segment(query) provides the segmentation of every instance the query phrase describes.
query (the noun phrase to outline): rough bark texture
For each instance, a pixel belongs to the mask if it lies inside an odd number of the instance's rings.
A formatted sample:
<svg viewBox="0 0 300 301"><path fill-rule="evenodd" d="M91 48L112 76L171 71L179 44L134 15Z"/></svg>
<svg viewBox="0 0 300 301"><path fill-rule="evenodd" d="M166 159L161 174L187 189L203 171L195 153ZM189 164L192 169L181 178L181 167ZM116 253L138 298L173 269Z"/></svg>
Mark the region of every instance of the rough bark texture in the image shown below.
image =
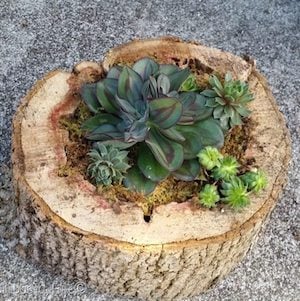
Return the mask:
<svg viewBox="0 0 300 301"><path fill-rule="evenodd" d="M251 64L229 54L194 44L187 44L171 39L130 43L109 53L103 65L104 69L118 62L131 62L143 56L155 56L158 60L167 62L174 61L181 65L188 64L192 58L199 72L216 71L220 73L230 70L239 78L249 79L250 86L257 96L259 109L252 104L254 120L259 121L254 130L256 141L248 148L248 154L254 154L259 165L267 172L270 185L262 196L253 198L251 206L242 213L236 214L228 210L223 214L217 211L200 210L194 213L188 206L174 203L158 208L154 214L154 219L142 232L138 232L143 225L131 214L141 214L140 210L126 205L122 207L123 217L115 215L104 200L94 200L91 190L86 191L87 199L101 204L96 209L100 225L106 221L112 228L109 233L105 227L93 230L83 225L85 219L87 225L90 215L86 215L78 219L72 217L72 207L85 211L86 202L80 206L76 202L77 195L67 202L63 202L61 208L55 207L60 201L52 202L40 196L47 187L40 178L40 190L33 187L37 182L33 175L39 173L51 181L56 165L51 168L61 153L60 160L65 161L65 156L57 146L63 146L66 136L63 131L53 139L55 151L47 157L44 156L43 144L33 138L29 143L26 128L31 135L40 135L37 127L41 113L32 108L31 102L37 101L40 93L44 95L54 92L46 90L51 87L51 80L59 78L63 88L56 93L64 95L62 103L74 104L74 99L70 102L70 97L82 82L89 81L102 76L102 66L84 64L76 66L73 75L60 72L52 73L36 85L23 102L14 118L13 141L13 173L15 197L19 224L17 251L25 257L30 258L48 268L67 277L81 279L91 286L104 292L137 297L147 300L178 300L199 294L229 272L245 255L256 239L258 233L274 206L284 183L290 154L290 140L282 117L264 79ZM161 240L153 225L161 220L164 227L160 228ZM172 229L173 224L187 224L187 219L190 223L180 231ZM47 119L52 125L52 133L57 131L51 114ZM120 219L125 218L127 213L128 220L118 228ZM50 161L47 172L42 172L48 162L45 158ZM87 187L83 180L77 178L82 187ZM68 81L70 87L69 92L64 83ZM64 112L73 110L67 105ZM130 232L130 223L136 230ZM69 211L71 215L64 215L64 211ZM216 216L217 222L209 220ZM60 194L60 185L56 193ZM145 239L148 234L149 240Z"/></svg>

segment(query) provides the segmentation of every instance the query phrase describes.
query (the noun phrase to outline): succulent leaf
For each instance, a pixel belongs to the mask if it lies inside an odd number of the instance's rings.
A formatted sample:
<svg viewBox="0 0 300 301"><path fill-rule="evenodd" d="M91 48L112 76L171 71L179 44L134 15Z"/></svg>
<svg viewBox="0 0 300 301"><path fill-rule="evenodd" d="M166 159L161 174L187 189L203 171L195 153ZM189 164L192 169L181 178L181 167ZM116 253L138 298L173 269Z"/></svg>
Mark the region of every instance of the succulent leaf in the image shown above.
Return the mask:
<svg viewBox="0 0 300 301"><path fill-rule="evenodd" d="M212 170L214 167L218 167L221 165L221 161L223 158L222 154L217 150L219 149L209 146L207 146L199 152L197 156L199 160L199 161L204 168L208 170Z"/></svg>
<svg viewBox="0 0 300 301"><path fill-rule="evenodd" d="M207 118L211 116L212 114L213 109L210 108L206 106L206 104L207 98L202 95L194 93L195 92L182 92L179 97L182 103L183 107L183 111L182 116L179 122L181 124L187 124L194 123L194 121L202 120Z"/></svg>
<svg viewBox="0 0 300 301"><path fill-rule="evenodd" d="M135 109L134 104L133 104L126 99L124 99L116 95L116 100L121 110L122 111L118 114L120 115L124 112L129 114L133 116L136 114L136 110Z"/></svg>
<svg viewBox="0 0 300 301"><path fill-rule="evenodd" d="M160 129L160 131L163 135L172 140L179 142L183 142L185 141L185 137L178 131L173 127L166 129Z"/></svg>
<svg viewBox="0 0 300 301"><path fill-rule="evenodd" d="M180 91L186 92L191 91L198 91L199 89L197 84L195 75L191 74L190 74L186 80L182 83L180 87Z"/></svg>
<svg viewBox="0 0 300 301"><path fill-rule="evenodd" d="M240 177L245 185L247 186L250 191L258 192L266 188L267 184L267 178L264 172L261 171L256 169L254 169L246 173Z"/></svg>
<svg viewBox="0 0 300 301"><path fill-rule="evenodd" d="M150 98L158 98L159 96L158 86L157 83L156 79L154 77L150 76L149 79L150 94Z"/></svg>
<svg viewBox="0 0 300 301"><path fill-rule="evenodd" d="M181 116L182 110L182 105L177 99L173 98L159 98L151 101L149 105L150 109L150 120L156 124L159 127L163 129L167 129L173 126L177 123Z"/></svg>
<svg viewBox="0 0 300 301"><path fill-rule="evenodd" d="M219 97L215 97L215 102L221 105L226 105L226 104L225 100Z"/></svg>
<svg viewBox="0 0 300 301"><path fill-rule="evenodd" d="M199 195L199 203L208 208L210 208L215 207L217 202L220 200L220 196L215 185L207 184L206 184L200 192Z"/></svg>
<svg viewBox="0 0 300 301"><path fill-rule="evenodd" d="M183 82L187 79L190 74L190 70L187 68L183 69L180 69L180 71L176 72L173 73L168 76L170 81L170 90L179 90L179 89Z"/></svg>
<svg viewBox="0 0 300 301"><path fill-rule="evenodd" d="M91 117L82 123L82 129L85 130L92 131L94 130L101 125L106 124L110 124L117 125L117 124L122 122L122 119L119 118L114 115L106 113L99 113Z"/></svg>
<svg viewBox="0 0 300 301"><path fill-rule="evenodd" d="M230 127L233 127L237 125L241 125L242 123L241 117L240 116L238 112L235 112L231 115L233 116L229 116L230 120Z"/></svg>
<svg viewBox="0 0 300 301"><path fill-rule="evenodd" d="M222 159L219 166L216 166L213 170L213 175L214 179L218 180L222 179L228 181L229 181L231 177L236 175L238 171L239 166L240 166L236 159L235 158L231 156L227 156Z"/></svg>
<svg viewBox="0 0 300 301"><path fill-rule="evenodd" d="M243 117L248 117L250 115L251 111L248 109L244 107L236 107L236 111Z"/></svg>
<svg viewBox="0 0 300 301"><path fill-rule="evenodd" d="M217 119L221 118L224 112L224 108L221 106L217 106L213 111L213 116L216 120Z"/></svg>
<svg viewBox="0 0 300 301"><path fill-rule="evenodd" d="M207 119L196 122L194 125L199 134L200 140L202 145L205 146L212 146L217 148L221 148L223 146L224 142L224 135L222 130L218 122L212 118L207 118Z"/></svg>
<svg viewBox="0 0 300 301"><path fill-rule="evenodd" d="M229 125L230 121L228 116L224 115L223 114L220 118L220 125L223 130L227 130L229 129Z"/></svg>
<svg viewBox="0 0 300 301"><path fill-rule="evenodd" d="M168 93L167 94L168 97L179 98L179 93L176 91L171 91Z"/></svg>
<svg viewBox="0 0 300 301"><path fill-rule="evenodd" d="M194 181L198 176L200 172L200 165L197 159L193 159L191 160L187 160L183 161L183 163L181 167L172 173L176 179L184 181Z"/></svg>
<svg viewBox="0 0 300 301"><path fill-rule="evenodd" d="M213 90L207 89L203 91L202 90L201 95L203 95L207 97L213 98L217 97L217 93Z"/></svg>
<svg viewBox="0 0 300 301"><path fill-rule="evenodd" d="M152 128L149 132L147 137L145 141L151 150L157 161L164 167L168 170L171 171L177 170L183 163L183 149L182 145L169 139L164 136L156 129Z"/></svg>
<svg viewBox="0 0 300 301"><path fill-rule="evenodd" d="M144 81L157 72L159 68L159 66L156 62L149 58L144 58L139 60L133 65L132 69L139 74Z"/></svg>
<svg viewBox="0 0 300 301"><path fill-rule="evenodd" d="M131 147L137 143L137 142L133 141L135 142L125 142L121 140L104 140L106 141L101 141L102 144L106 146L111 146L122 150L123 149L127 149Z"/></svg>
<svg viewBox="0 0 300 301"><path fill-rule="evenodd" d="M113 66L108 72L106 76L106 78L115 79L119 79L120 73L121 75L122 67L120 66Z"/></svg>
<svg viewBox="0 0 300 301"><path fill-rule="evenodd" d="M139 147L137 164L140 169L145 177L153 181L157 182L161 181L167 177L170 173L169 171L158 163L151 151L145 143L141 143Z"/></svg>
<svg viewBox="0 0 300 301"><path fill-rule="evenodd" d="M248 205L250 201L248 195L247 188L243 183L241 179L237 177L231 177L230 180L231 181L223 182L221 192L224 197L223 199L234 209L239 209Z"/></svg>
<svg viewBox="0 0 300 301"><path fill-rule="evenodd" d="M177 131L185 138L184 144L183 142L184 159L187 160L195 158L199 152L204 146L201 142L199 133L195 127L186 125L179 125L176 127Z"/></svg>
<svg viewBox="0 0 300 301"><path fill-rule="evenodd" d="M116 102L115 96L118 85L118 81L115 79L107 78L97 83L96 88L96 92L97 98L102 107L104 108L106 112L110 113L114 113L118 112L118 106Z"/></svg>
<svg viewBox="0 0 300 301"><path fill-rule="evenodd" d="M143 81L139 74L134 71L134 70L130 68L125 66L122 71L119 77L118 82L118 95L120 98L128 100L132 105L134 104L135 100L143 98L142 97L142 93Z"/></svg>
<svg viewBox="0 0 300 301"><path fill-rule="evenodd" d="M218 106L218 104L215 97L213 98L208 98L206 104L206 106L213 108L219 107Z"/></svg>
<svg viewBox="0 0 300 301"><path fill-rule="evenodd" d="M212 75L209 79L209 82L212 87L214 87L219 90L223 90L223 87L221 83L216 75Z"/></svg>
<svg viewBox="0 0 300 301"><path fill-rule="evenodd" d="M145 140L145 136L146 137L149 130L149 128L142 118L141 120L135 120L134 121L131 125L125 133L124 131L124 141L127 142L141 142Z"/></svg>
<svg viewBox="0 0 300 301"><path fill-rule="evenodd" d="M149 194L154 191L155 188L157 184L154 182L146 178L141 171L137 166L135 166L129 169L123 182L125 186L126 187L131 190L133 190L141 193L145 195Z"/></svg>
<svg viewBox="0 0 300 301"><path fill-rule="evenodd" d="M81 88L80 93L82 98L87 106L91 112L96 113L98 113L100 110L100 105L97 99L96 92L96 85L94 84L86 84Z"/></svg>
<svg viewBox="0 0 300 301"><path fill-rule="evenodd" d="M166 95L169 93L170 89L170 82L169 78L165 75L164 74L160 74L157 79L157 86L158 90L161 94Z"/></svg>
<svg viewBox="0 0 300 301"><path fill-rule="evenodd" d="M123 138L123 135L118 129L115 125L106 123L99 126L95 129L92 131L87 133L86 136L87 139L97 141L102 141L114 139L118 140Z"/></svg>
<svg viewBox="0 0 300 301"><path fill-rule="evenodd" d="M159 67L159 74L164 74L169 76L170 75L179 71L180 69L176 65L166 64L161 64Z"/></svg>

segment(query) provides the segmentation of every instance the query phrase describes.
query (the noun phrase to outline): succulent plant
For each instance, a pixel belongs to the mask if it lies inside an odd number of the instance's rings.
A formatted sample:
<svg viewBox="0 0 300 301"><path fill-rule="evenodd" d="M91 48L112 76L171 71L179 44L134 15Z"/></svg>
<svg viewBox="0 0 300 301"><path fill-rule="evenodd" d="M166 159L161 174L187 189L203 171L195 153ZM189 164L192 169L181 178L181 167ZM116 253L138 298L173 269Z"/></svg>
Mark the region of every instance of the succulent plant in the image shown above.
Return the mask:
<svg viewBox="0 0 300 301"><path fill-rule="evenodd" d="M220 165L215 167L212 172L212 174L215 180L221 180L219 179L226 180L230 180L231 177L236 175L238 171L239 166L240 166L236 159L234 157L230 156L226 156L221 160Z"/></svg>
<svg viewBox="0 0 300 301"><path fill-rule="evenodd" d="M220 81L215 75L212 75L209 80L212 89L204 90L201 94L209 97L206 104L208 107L213 108L213 114L214 118L220 120L221 125L224 130L227 130L233 126L242 124L242 118L248 116L251 112L246 106L249 102L253 100L253 94L250 93L248 86L246 83L239 80L233 80L230 74L231 73L227 73L224 80L223 85Z"/></svg>
<svg viewBox="0 0 300 301"><path fill-rule="evenodd" d="M107 186L116 183L121 183L128 168L130 168L127 157L128 153L127 151L121 150L110 145L106 146L98 142L94 144L94 148L88 153L91 162L87 169L87 172L92 181L97 185L103 185Z"/></svg>
<svg viewBox="0 0 300 301"><path fill-rule="evenodd" d="M219 191L223 201L229 203L229 205L235 209L241 208L247 205L250 201L248 195L253 191L258 192L266 187L267 183L267 178L263 172L255 169L238 176L240 166L236 158L229 156L223 157L219 150L213 147L207 146L199 152L198 157L200 164L203 169L199 178L205 186L199 193L199 197L197 202L209 208L214 207L220 198ZM204 184L206 183L215 183L213 184Z"/></svg>
<svg viewBox="0 0 300 301"><path fill-rule="evenodd" d="M222 154L221 154L217 148L209 146L207 146L199 152L197 156L202 166L207 170L211 170L215 167L219 167L221 165L221 161L223 158Z"/></svg>
<svg viewBox="0 0 300 301"><path fill-rule="evenodd" d="M195 92L200 90L199 89L196 79L196 78L193 74L190 74L186 80L181 84L180 91L186 92L193 91Z"/></svg>
<svg viewBox="0 0 300 301"><path fill-rule="evenodd" d="M192 91L184 92L190 84L184 82L192 75L189 69L181 69L175 65L159 64L148 58L144 58L137 61L132 67L124 66L114 66L108 72L106 78L94 84L85 85L81 92L82 97L90 110L94 115L83 124L83 128L86 132L86 138L96 141L100 141L102 145L109 145L121 149L132 148L133 144L137 153L137 162L134 163L134 167L128 170L124 183L128 188L146 193L150 193L155 187L157 183L171 174L176 178L187 181L192 181L199 175L200 165L197 159L198 152L206 146L222 147L224 140L223 132L218 121L212 117L213 108L207 106L208 97Z"/></svg>
<svg viewBox="0 0 300 301"><path fill-rule="evenodd" d="M239 177L235 176L236 177L231 177L229 181L223 182L222 185L221 193L223 194L224 198L223 200L229 204L232 208L237 209L244 207L249 204L250 200L248 195L249 193L247 190L247 186L245 186L243 182Z"/></svg>
<svg viewBox="0 0 300 301"><path fill-rule="evenodd" d="M258 192L266 188L267 184L267 180L266 175L261 171L256 169L250 170L252 171L247 172L241 176L241 178L245 185L247 185L248 189L251 191Z"/></svg>
<svg viewBox="0 0 300 301"><path fill-rule="evenodd" d="M216 204L220 199L219 193L218 193L216 185L206 184L200 192L199 195L199 203L205 206L206 207L211 208L216 206Z"/></svg>

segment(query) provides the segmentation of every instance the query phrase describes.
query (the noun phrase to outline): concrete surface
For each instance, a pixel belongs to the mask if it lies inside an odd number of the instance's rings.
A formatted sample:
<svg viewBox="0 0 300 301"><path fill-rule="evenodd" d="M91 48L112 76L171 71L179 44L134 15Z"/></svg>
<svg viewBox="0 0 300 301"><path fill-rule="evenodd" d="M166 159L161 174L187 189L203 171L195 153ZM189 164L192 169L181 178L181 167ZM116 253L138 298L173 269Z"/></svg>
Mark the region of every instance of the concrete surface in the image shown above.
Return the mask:
<svg viewBox="0 0 300 301"><path fill-rule="evenodd" d="M11 119L21 98L37 79L50 70L57 68L64 68L68 70L77 62L88 59L99 60L108 49L116 45L136 37L152 37L169 34L200 41L206 44L239 54L247 53L257 59L259 69L267 76L279 106L286 117L293 141L293 163L289 176L289 182L272 216L269 224L260 236L258 243L236 269L213 289L192 300L253 301L264 300L293 301L300 300L300 258L299 245L300 235L299 214L300 152L299 143L300 139L299 58L300 41L299 26L299 2L295 0L242 0L234 1L213 0L209 1L199 0L148 1L144 0L71 1L21 0L0 0L0 97L0 162L9 163L10 151ZM0 300L124 300L98 294L87 288L81 282L73 283L65 281L60 277L54 276L31 264L25 262L9 250L4 241L0 241Z"/></svg>

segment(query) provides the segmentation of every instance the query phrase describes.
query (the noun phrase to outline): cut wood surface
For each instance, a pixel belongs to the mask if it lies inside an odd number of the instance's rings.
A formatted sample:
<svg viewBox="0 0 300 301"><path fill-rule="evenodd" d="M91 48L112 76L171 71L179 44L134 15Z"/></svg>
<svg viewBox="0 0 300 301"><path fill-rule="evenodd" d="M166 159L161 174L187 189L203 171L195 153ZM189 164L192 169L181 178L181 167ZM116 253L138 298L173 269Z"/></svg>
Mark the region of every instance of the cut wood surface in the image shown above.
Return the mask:
<svg viewBox="0 0 300 301"><path fill-rule="evenodd" d="M84 62L76 66L73 72L54 71L38 82L22 103L14 119L13 140L13 177L22 235L22 240L18 246L19 252L66 276L82 279L92 286L103 291L154 300L177 300L200 293L229 271L249 250L266 218L274 206L284 183L290 156L290 141L283 117L279 111L264 79L252 64L234 55L193 43L185 43L175 39L165 38L156 40L135 41L110 51L102 64ZM59 178L58 171L67 161L65 149L68 139L68 132L59 126L59 117L71 114L78 105L77 93L81 84L102 77L105 70L117 63L131 63L144 56L155 57L159 62L176 63L182 66L194 65L199 74L215 72L222 74L229 71L237 78L248 81L255 98L250 107L256 124L251 133L255 138L246 151L246 156L255 157L257 165L267 173L269 183L267 189L258 196L252 195L250 206L239 212L234 212L230 208L209 210L203 209L195 210L189 202L180 203L175 202L155 208L150 223L145 222L142 210L133 203L120 203L121 212L117 214L109 201L97 194L95 188L79 174Z"/></svg>

